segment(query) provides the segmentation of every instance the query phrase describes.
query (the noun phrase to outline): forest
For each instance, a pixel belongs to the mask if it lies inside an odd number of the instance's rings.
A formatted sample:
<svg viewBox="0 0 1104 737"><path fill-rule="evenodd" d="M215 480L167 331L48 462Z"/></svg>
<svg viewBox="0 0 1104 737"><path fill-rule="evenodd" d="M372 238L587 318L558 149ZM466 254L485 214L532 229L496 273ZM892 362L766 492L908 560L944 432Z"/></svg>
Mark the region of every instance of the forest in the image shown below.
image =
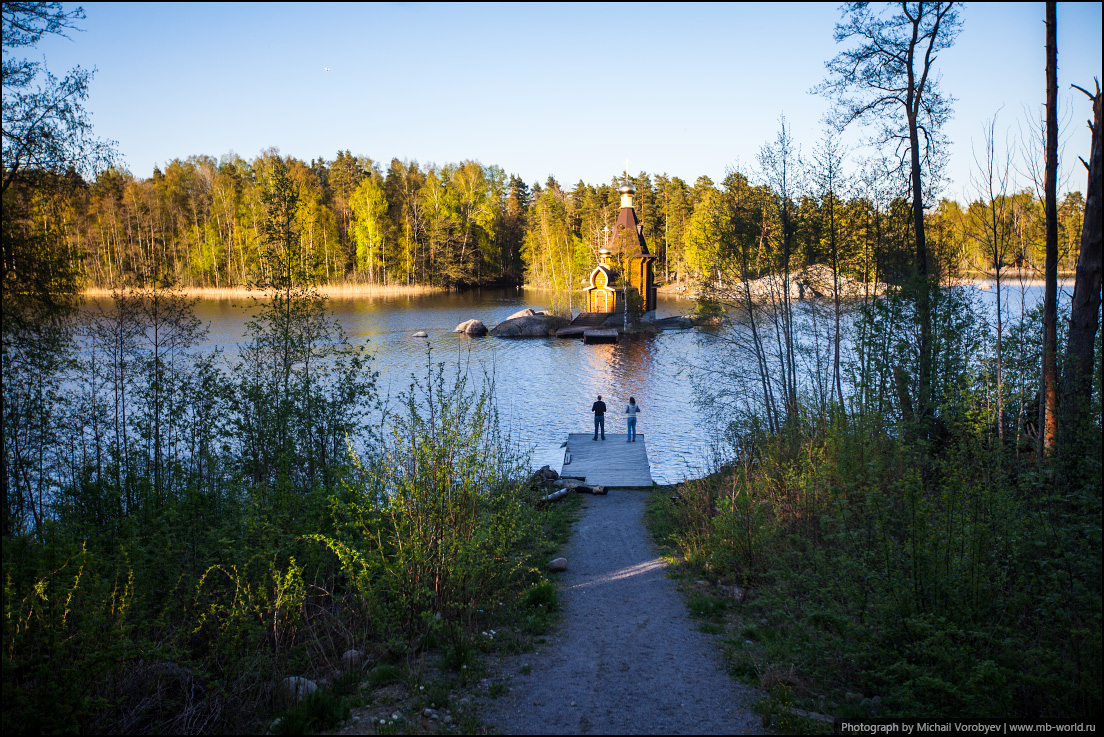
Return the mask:
<svg viewBox="0 0 1104 737"><path fill-rule="evenodd" d="M440 167L394 159L387 168L346 151L309 164L278 154L177 159L143 180L121 170L82 109L90 73L54 77L23 56L42 36L76 29L84 13L52 2L4 4L3 413L4 728L20 732L261 732L278 714L287 733L327 730L380 688L399 687L423 706L474 677L482 653L523 651L555 627L558 595L541 562L567 538L571 507L548 505L499 424L493 386L426 356L426 371L384 409L367 347L347 338L328 310L322 285L456 289L521 282L567 294L587 275L617 213L617 186L629 179L661 281L690 292L714 361L687 367L697 389L693 410L718 426L727 452L714 474L655 492L649 518L674 565L709 583L749 592L746 598L689 602L721 638L730 673L765 692L766 720L784 731L805 732L809 723L769 721L798 707L853 718L1095 719L1101 712L1101 91L1086 92L1093 140L1082 171L1086 194L1057 195L1055 4L1047 3L1045 136L1028 155L1039 186L1010 192L1012 162L990 129L977 161L977 199L965 205L934 197L945 142L938 133L951 108L929 67L962 26L956 3L845 6L834 34L842 47L817 90L834 101L837 113L808 157L801 156L784 119L750 171L729 173L722 182L625 173L602 185L530 184L472 160ZM188 289L249 287L255 307L238 355L199 352L205 334ZM987 308L960 277L985 274L999 291L1027 278L1044 282L1042 304ZM883 154L855 164L837 136L851 125L876 128ZM327 686L289 705L283 683L305 674ZM793 290L810 267L820 267L822 299L798 299ZM1073 300L1058 303L1058 273L1074 276ZM112 290L99 309L83 302L88 287ZM431 656L446 686L423 680Z"/></svg>
<svg viewBox="0 0 1104 737"><path fill-rule="evenodd" d="M636 185L636 208L650 249L659 256L657 274L663 283L694 285L710 270L710 252L727 196L751 197L769 210L769 186L752 182L753 172L733 172L718 184L703 175L691 185L675 176L621 173L606 184L562 186L553 178L529 185L495 165L486 166L471 160L439 167L394 159L383 171L379 163L343 150L331 161L282 159L299 194L294 223L301 250L319 284L461 288L495 284L520 284L562 290L578 287L595 263L619 209L618 188L625 180ZM79 263L84 284L103 289L145 286L155 273L187 288L248 287L266 270L263 245L263 182L280 155L274 149L247 161L232 153L217 159L204 155L173 160L146 180L116 169L101 171L91 183L74 172L20 179L6 197L26 236L51 239ZM841 222L843 262L851 277L865 276L852 265L863 249L902 248L909 238L908 204L889 186L886 162L867 162L866 169L838 174L830 190L815 181L816 161L808 161L801 186L794 190L797 258L809 264L827 263L826 221L830 209ZM989 202L994 201L1009 242L998 263L1038 278L1044 263L1044 207L1038 192L985 192L965 205L944 198L925 213L946 275L990 275L998 264L987 250L984 233ZM1073 190L1059 201L1059 271L1073 273L1084 214L1083 194ZM886 276L867 273L868 280L884 280Z"/></svg>

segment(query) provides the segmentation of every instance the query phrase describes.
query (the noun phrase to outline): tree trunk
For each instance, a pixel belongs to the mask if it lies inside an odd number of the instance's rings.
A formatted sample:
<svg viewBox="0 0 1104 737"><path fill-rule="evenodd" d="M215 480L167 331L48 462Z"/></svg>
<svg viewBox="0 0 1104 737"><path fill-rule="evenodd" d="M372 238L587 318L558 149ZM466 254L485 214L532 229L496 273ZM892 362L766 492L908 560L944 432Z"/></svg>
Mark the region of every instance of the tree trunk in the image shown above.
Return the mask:
<svg viewBox="0 0 1104 737"><path fill-rule="evenodd" d="M1078 414L1091 404L1094 349L1101 298L1102 257L1102 239L1104 235L1104 215L1101 211L1102 185L1102 97L1098 83L1093 103L1093 115L1090 159L1088 166L1087 195L1075 283L1067 348L1067 359L1064 365L1062 380L1062 424L1069 429Z"/></svg>
<svg viewBox="0 0 1104 737"><path fill-rule="evenodd" d="M1056 18L1055 1L1046 2L1047 95L1046 148L1045 173L1046 243L1044 313L1044 336L1042 378L1042 395L1040 425L1042 430L1040 452L1044 455L1051 455L1058 437L1057 335L1057 218L1056 195L1057 155L1057 81Z"/></svg>
<svg viewBox="0 0 1104 737"><path fill-rule="evenodd" d="M931 346L932 338L930 294L931 290L925 234L918 130L916 116L910 111L909 119L911 158L912 204L915 235L916 263L919 285L918 303L917 307L920 332L920 350L918 372L919 393L916 410L922 416L926 416L930 410L931 354Z"/></svg>

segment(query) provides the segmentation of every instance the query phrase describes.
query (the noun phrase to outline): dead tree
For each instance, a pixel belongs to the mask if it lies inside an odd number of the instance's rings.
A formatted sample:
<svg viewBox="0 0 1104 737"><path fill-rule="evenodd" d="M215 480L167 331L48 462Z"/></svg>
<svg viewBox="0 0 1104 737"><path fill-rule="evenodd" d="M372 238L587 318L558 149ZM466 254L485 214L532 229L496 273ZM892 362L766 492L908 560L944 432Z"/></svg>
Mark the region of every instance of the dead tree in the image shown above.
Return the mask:
<svg viewBox="0 0 1104 737"><path fill-rule="evenodd" d="M1057 311L1057 207L1056 203L1058 138L1057 129L1057 66L1055 1L1051 0L1046 5L1047 94L1046 149L1045 177L1046 241L1044 312L1044 334L1042 364L1042 386L1039 425L1041 431L1040 455L1049 455L1057 442L1058 431Z"/></svg>
<svg viewBox="0 0 1104 737"><path fill-rule="evenodd" d="M1078 87L1093 100L1093 119L1089 124L1092 132L1089 164L1085 164L1088 171L1087 195L1072 305L1066 358L1062 378L1062 426L1072 430L1076 416L1089 406L1091 399L1094 350L1101 299L1102 257L1102 239L1104 235L1104 215L1101 211L1102 185L1102 96L1098 80L1095 96Z"/></svg>

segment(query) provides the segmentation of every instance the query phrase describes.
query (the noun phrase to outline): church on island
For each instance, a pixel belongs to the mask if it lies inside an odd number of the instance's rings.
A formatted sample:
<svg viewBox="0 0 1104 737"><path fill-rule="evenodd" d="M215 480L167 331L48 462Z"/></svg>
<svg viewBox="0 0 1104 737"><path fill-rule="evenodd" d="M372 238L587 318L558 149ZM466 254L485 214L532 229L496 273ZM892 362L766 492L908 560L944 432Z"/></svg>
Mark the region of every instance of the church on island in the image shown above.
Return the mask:
<svg viewBox="0 0 1104 737"><path fill-rule="evenodd" d="M637 307L642 312L652 312L656 306L656 290L654 282L654 262L656 257L650 254L643 233L643 227L636 215L633 205L634 186L629 182L620 187L621 201L619 214L612 236L610 246L599 249L599 263L590 274L589 286L585 288L586 298L586 312L591 313L619 313L625 311L631 290L640 296L641 302ZM625 283L618 285L618 275L614 262L615 254L629 254Z"/></svg>

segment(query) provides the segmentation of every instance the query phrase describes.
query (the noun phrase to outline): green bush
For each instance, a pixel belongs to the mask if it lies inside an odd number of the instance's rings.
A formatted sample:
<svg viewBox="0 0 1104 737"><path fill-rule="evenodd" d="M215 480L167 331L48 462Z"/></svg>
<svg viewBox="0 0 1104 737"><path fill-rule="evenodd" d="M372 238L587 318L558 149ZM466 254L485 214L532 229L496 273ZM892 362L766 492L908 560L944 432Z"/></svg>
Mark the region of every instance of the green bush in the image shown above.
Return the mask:
<svg viewBox="0 0 1104 737"><path fill-rule="evenodd" d="M748 598L732 619L734 645L729 651L733 670L746 679L798 663L797 698L808 691L832 695L840 714L871 715L843 698L845 691L879 697L878 715L985 719L997 716L1028 720L1086 718L1100 711L1100 537L1099 466L1078 472L1085 484L1057 484L1053 475L1041 472L1034 457L1019 458L994 444L965 419L936 447L871 430L887 424L854 420L784 439L762 435L755 439L758 458L686 487L679 503L670 502L668 490L655 494L649 508L654 530L676 545L681 562L699 574L749 587ZM713 596L695 593L688 600L693 615L721 623L724 607Z"/></svg>

